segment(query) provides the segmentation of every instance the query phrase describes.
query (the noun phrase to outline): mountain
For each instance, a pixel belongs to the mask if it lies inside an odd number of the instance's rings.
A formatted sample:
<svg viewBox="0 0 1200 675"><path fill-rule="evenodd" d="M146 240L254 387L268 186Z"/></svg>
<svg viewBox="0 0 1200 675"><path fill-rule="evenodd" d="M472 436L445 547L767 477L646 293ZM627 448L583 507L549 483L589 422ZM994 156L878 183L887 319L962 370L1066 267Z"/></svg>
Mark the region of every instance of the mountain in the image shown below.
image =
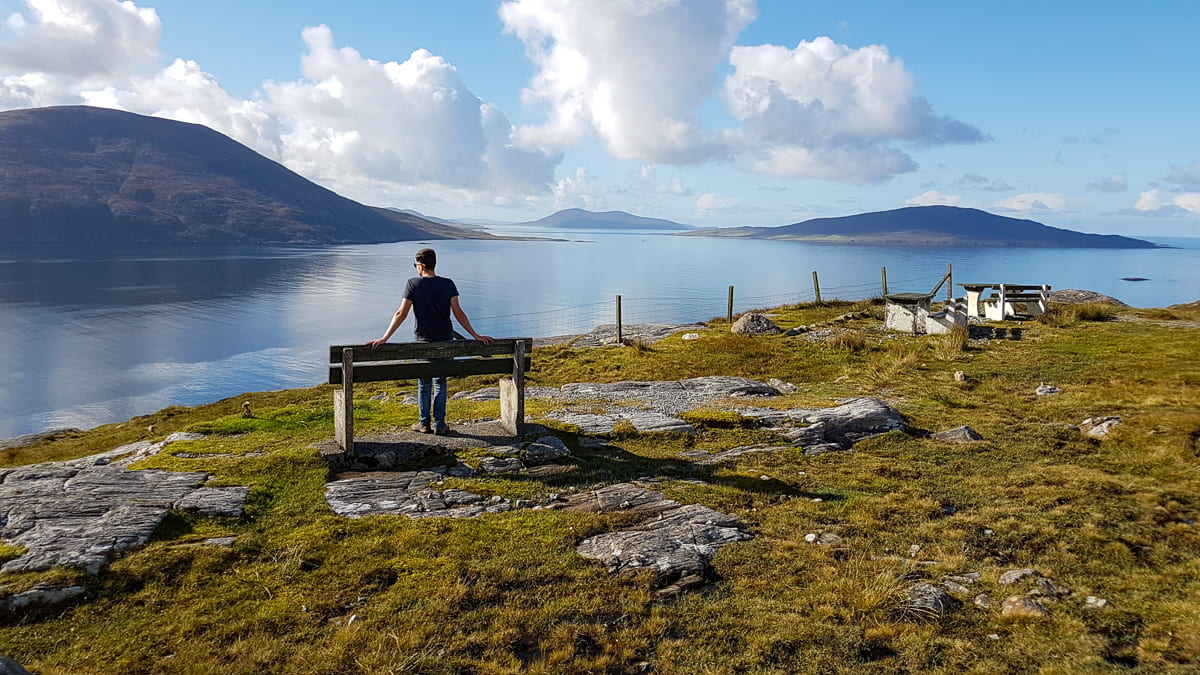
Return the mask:
<svg viewBox="0 0 1200 675"><path fill-rule="evenodd" d="M513 226L571 229L629 229L644 230L648 229L681 231L695 229L691 226L661 219L637 216L622 211L594 212L581 209L565 209L535 221L517 223Z"/></svg>
<svg viewBox="0 0 1200 675"><path fill-rule="evenodd" d="M389 242L403 240L490 237L404 213L366 206L330 191L221 134L203 126L81 105L0 112L0 242L167 243L171 242L312 244Z"/></svg>
<svg viewBox="0 0 1200 675"><path fill-rule="evenodd" d="M778 227L712 228L687 232L686 236L738 237L828 243L856 243L860 244L1091 248L1157 248L1155 243L1117 235L1088 234L1049 226L1030 220L1011 218L975 209L946 206L920 206L831 218L820 218Z"/></svg>

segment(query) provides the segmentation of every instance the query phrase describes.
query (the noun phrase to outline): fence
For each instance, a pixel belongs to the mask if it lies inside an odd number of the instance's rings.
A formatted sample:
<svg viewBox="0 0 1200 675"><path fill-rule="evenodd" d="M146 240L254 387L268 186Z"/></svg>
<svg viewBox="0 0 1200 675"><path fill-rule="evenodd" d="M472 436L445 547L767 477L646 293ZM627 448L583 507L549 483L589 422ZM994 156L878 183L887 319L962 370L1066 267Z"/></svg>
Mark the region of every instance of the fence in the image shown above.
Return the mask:
<svg viewBox="0 0 1200 675"><path fill-rule="evenodd" d="M887 280L886 269L881 270L881 280L829 286L821 286L817 272L813 272L812 286L792 292L757 296L738 296L730 285L726 294L707 297L627 297L619 295L610 300L543 311L472 318L474 325L487 327L488 332L495 335L523 335L535 337L582 334L602 325L615 325L619 335L622 326L646 323L688 323L708 320L717 317L731 319L735 316L752 310L835 299L844 300L859 300L886 294L889 283L894 288L930 288L947 277L938 275Z"/></svg>

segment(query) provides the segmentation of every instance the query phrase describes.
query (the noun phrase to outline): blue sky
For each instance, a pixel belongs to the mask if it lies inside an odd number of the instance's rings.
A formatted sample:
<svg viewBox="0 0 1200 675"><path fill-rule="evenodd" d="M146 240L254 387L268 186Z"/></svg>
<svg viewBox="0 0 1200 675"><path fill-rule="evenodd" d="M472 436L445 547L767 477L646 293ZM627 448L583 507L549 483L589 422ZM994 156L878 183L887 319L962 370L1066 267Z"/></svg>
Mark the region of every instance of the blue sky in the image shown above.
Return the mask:
<svg viewBox="0 0 1200 675"><path fill-rule="evenodd" d="M1195 52L1200 2L849 3L730 0L373 2L292 2L52 0L0 1L0 109L86 103L207 124L331 189L369 204L410 208L441 217L514 221L538 218L560 208L617 209L704 226L779 225L812 218L937 203L974 207L1081 231L1152 236L1200 236L1200 146L1195 129L1200 103L1200 61Z"/></svg>

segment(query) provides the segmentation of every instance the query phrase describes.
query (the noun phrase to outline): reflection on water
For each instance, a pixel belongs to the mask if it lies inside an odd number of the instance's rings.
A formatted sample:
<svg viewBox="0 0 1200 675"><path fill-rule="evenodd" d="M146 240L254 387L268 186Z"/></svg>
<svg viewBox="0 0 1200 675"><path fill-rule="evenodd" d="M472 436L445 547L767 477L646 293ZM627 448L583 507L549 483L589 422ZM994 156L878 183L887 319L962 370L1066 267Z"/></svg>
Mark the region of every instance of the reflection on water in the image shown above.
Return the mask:
<svg viewBox="0 0 1200 675"><path fill-rule="evenodd" d="M170 404L194 405L247 391L313 385L325 379L325 349L329 344L362 342L382 334L412 269L412 254L427 243L407 243L319 248L289 247L124 247L120 248L10 247L0 252L0 350L8 357L0 394L0 438L60 426L90 426L150 412ZM583 331L613 320L613 296L621 294L627 323L701 320L724 314L728 285L735 285L738 310L811 296L811 271L819 272L824 297L860 298L878 293L880 267L887 265L890 291L928 291L953 261L956 281L1007 281L1096 290L1138 306L1161 306L1200 299L1200 247L1194 239L1168 242L1193 248L1150 250L959 249L813 245L784 242L673 237L659 233L572 232L578 241L449 241L432 243L439 250L439 273L454 278L477 330L497 336L546 335ZM401 329L395 339L411 339L411 325ZM1149 277L1147 282L1123 282L1120 277Z"/></svg>

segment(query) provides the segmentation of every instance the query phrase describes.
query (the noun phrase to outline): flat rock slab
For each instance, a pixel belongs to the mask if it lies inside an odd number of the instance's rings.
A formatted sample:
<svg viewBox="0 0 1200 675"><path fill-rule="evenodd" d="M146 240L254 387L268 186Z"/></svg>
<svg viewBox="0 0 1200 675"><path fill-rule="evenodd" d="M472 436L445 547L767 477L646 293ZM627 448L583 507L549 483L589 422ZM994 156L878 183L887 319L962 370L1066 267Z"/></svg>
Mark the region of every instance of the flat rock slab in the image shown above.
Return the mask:
<svg viewBox="0 0 1200 675"><path fill-rule="evenodd" d="M581 433L589 435L603 435L612 433L615 427L624 422L629 424L636 430L640 432L678 431L687 432L695 431L694 426L680 419L656 412L623 408L614 408L608 413L580 413L568 411L556 411L547 413L547 417L576 426Z"/></svg>
<svg viewBox="0 0 1200 675"><path fill-rule="evenodd" d="M354 518L370 515L402 515L412 518L440 517L471 518L490 512L508 511L513 507L508 500L490 498L461 490L442 487L443 475L432 471L407 471L403 472L379 472L336 480L326 485L326 499L336 514Z"/></svg>
<svg viewBox="0 0 1200 675"><path fill-rule="evenodd" d="M57 566L79 567L93 574L126 549L144 544L170 510L193 510L210 515L239 516L248 488L199 488L208 476L203 473L127 469L133 463L161 451L166 443L138 442L97 455L64 462L54 462L10 468L0 474L0 540L27 549L24 554L0 566L0 572L9 573L42 570Z"/></svg>
<svg viewBox="0 0 1200 675"><path fill-rule="evenodd" d="M660 586L671 583L681 578L696 575L709 576L713 556L723 546L752 538L737 518L697 504L681 505L657 492L629 483L622 483L574 495L568 498L566 509L595 512L632 511L644 517L632 527L591 537L577 544L576 550L581 556L601 561L613 572L653 569Z"/></svg>
<svg viewBox="0 0 1200 675"><path fill-rule="evenodd" d="M367 434L355 437L354 454L345 453L332 439L313 445L335 471L358 471L398 469L420 458L454 453L459 450L476 449L511 445L519 440L506 433L498 420L452 427L450 434L445 437L403 430L385 433ZM537 425L527 424L525 433L543 435L549 431Z"/></svg>

